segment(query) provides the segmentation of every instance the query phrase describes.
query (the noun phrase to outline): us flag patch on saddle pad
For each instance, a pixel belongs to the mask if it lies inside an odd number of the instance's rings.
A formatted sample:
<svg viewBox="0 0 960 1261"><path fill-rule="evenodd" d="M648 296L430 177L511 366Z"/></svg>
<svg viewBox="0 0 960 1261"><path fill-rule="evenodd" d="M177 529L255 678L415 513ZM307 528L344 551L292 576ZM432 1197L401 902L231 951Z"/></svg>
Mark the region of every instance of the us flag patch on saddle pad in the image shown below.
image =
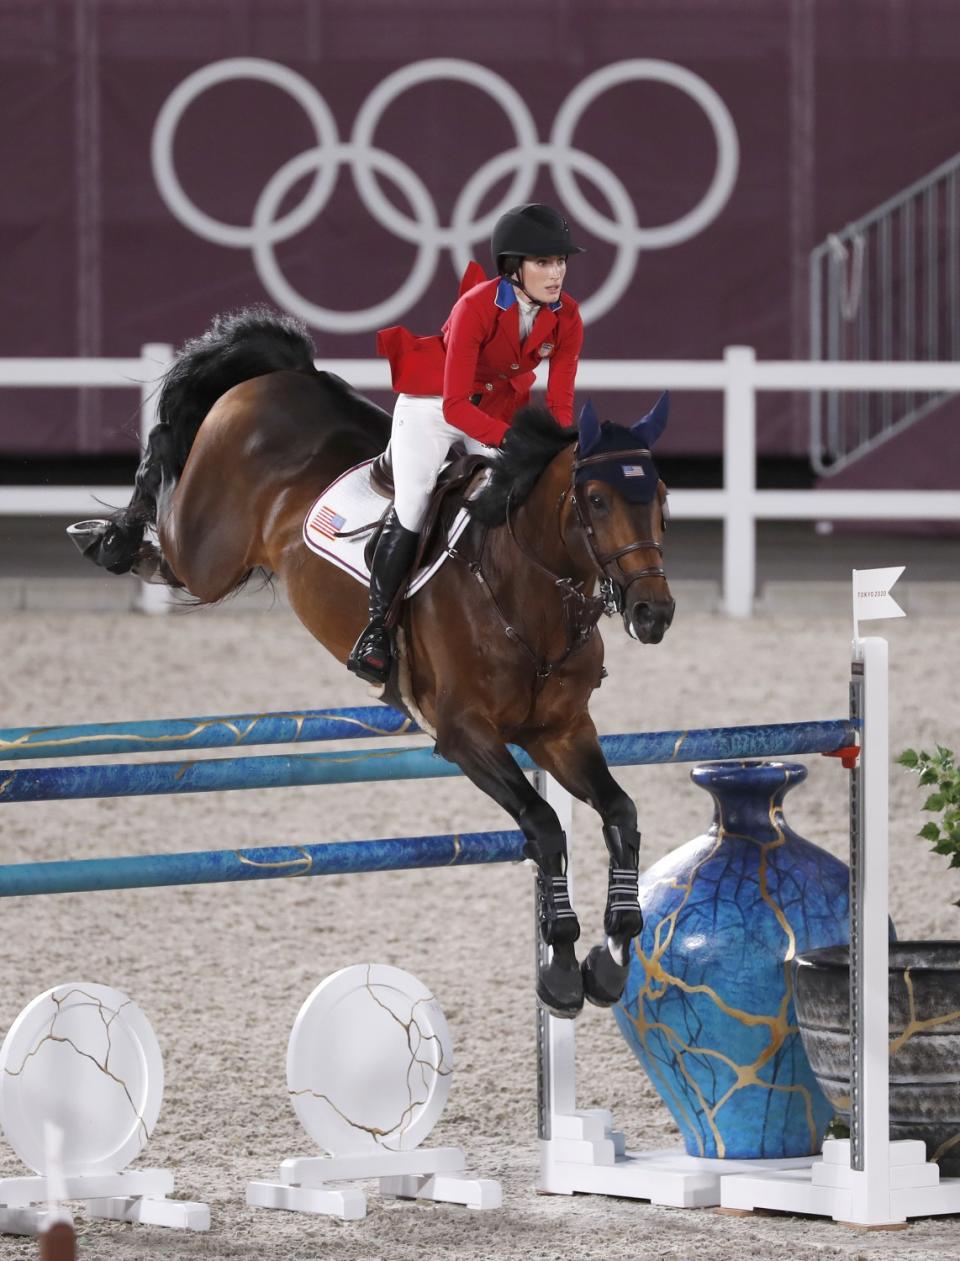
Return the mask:
<svg viewBox="0 0 960 1261"><path fill-rule="evenodd" d="M327 538L334 539L343 528L346 521L345 517L336 513L329 505L321 503L309 520L309 527Z"/></svg>

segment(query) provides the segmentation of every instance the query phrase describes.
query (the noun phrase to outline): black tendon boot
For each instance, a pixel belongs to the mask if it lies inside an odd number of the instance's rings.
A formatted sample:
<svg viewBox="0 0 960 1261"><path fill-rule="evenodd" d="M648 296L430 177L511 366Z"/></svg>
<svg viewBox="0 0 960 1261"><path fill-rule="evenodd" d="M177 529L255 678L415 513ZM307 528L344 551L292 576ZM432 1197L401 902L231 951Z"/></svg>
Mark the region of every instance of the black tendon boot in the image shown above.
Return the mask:
<svg viewBox="0 0 960 1261"><path fill-rule="evenodd" d="M395 509L391 507L384 522L372 561L369 594L369 622L349 654L346 664L349 670L370 683L384 684L389 680L392 658L392 648L390 632L385 623L392 602L407 576L415 556L420 533L405 529L399 522Z"/></svg>
<svg viewBox="0 0 960 1261"><path fill-rule="evenodd" d="M536 990L540 1003L556 1017L573 1018L582 1010L584 996L583 981L573 946L580 934L579 922L570 902L566 874L551 874L538 864L537 878L538 916L541 941L553 951L548 960L546 951L541 947Z"/></svg>
<svg viewBox="0 0 960 1261"><path fill-rule="evenodd" d="M604 828L604 835L610 855L607 902L604 918L605 943L592 948L582 966L585 997L595 1005L609 1007L619 1001L623 994L629 971L629 949L631 940L641 933L643 922L638 897L638 849L624 843L619 827L613 825Z"/></svg>

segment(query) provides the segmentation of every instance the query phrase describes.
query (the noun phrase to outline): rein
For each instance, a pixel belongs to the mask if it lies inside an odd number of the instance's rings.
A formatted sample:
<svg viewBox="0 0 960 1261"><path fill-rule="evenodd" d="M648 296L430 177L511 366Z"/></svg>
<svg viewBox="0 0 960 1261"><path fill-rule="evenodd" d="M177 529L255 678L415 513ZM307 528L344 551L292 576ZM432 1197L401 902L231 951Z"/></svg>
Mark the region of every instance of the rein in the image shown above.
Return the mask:
<svg viewBox="0 0 960 1261"><path fill-rule="evenodd" d="M484 526L476 558L471 561L455 550L448 549L450 555L463 559L486 593L502 624L507 637L523 649L534 664L538 681L541 685L572 655L590 640L602 615L623 611L629 586L643 577L666 577L663 566L650 566L634 574L626 574L619 563L621 557L637 550L654 549L662 558L663 546L653 539L636 541L605 555L598 554L594 540L595 531L577 496L576 475L580 469L594 464L609 463L611 459L651 457L649 449L635 449L610 455L604 454L576 459L572 463L570 484L560 497L559 508L568 494L587 550L600 578L602 594L594 597L584 593L582 582L558 575L546 565L518 535L515 529L512 511L512 495L508 495L505 522L510 540L526 560L553 582L561 598L567 645L563 655L552 661L541 658L523 638L504 612L483 572L482 563L489 527ZM607 573L606 567L615 563L621 579L620 583Z"/></svg>
<svg viewBox="0 0 960 1261"><path fill-rule="evenodd" d="M471 572L485 591L502 624L507 637L524 650L535 667L538 684L542 685L566 660L588 642L607 606L605 597L588 597L581 589L583 584L555 574L525 545L515 532L508 499L506 523L510 539L525 558L553 581L561 598L567 643L565 650L560 657L552 661L539 656L520 634L507 617L483 573L482 563L489 527L484 527L477 556L474 560L466 562Z"/></svg>

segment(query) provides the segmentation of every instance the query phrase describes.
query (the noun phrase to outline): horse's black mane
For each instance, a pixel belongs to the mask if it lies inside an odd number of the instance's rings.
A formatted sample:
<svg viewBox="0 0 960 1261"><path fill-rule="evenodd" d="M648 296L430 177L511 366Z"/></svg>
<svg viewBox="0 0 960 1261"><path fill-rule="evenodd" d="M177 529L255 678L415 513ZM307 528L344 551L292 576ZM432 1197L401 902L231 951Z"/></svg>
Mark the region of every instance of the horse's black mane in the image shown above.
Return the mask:
<svg viewBox="0 0 960 1261"><path fill-rule="evenodd" d="M487 526L498 526L506 520L507 507L516 508L527 498L543 470L563 449L577 439L577 427L563 428L546 408L541 406L526 406L517 412L501 446L499 457L490 461L491 476L487 486L468 506L472 516Z"/></svg>

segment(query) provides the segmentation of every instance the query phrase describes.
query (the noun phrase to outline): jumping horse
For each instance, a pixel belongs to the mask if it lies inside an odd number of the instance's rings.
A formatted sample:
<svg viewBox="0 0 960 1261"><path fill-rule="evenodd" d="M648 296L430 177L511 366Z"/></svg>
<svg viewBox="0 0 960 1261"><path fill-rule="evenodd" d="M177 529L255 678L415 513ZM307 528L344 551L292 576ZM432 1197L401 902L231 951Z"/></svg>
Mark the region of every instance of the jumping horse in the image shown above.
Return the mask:
<svg viewBox="0 0 960 1261"><path fill-rule="evenodd" d="M554 1014L572 1018L587 999L605 1007L619 1000L626 980L629 944L642 928L637 892L640 839L634 802L610 775L587 704L602 677L603 645L596 626L602 612L619 612L629 635L645 644L660 642L675 612L661 561L667 494L649 453L667 421L667 395L631 429L599 420L588 406L576 427L564 429L542 408L519 413L470 508L472 522L438 572L404 607L401 622L412 698L436 737L436 749L514 817L525 837L525 853L536 863L540 933L550 948L536 980L539 1000ZM305 547L302 524L321 491L348 468L381 454L389 439L390 417L337 376L314 369L314 346L302 324L261 306L217 318L206 333L186 345L161 382L158 425L151 431L129 505L105 520L78 523L71 531L82 552L98 565L183 588L201 605L221 601L260 569L280 578L298 619L342 663L366 620L366 591L358 581ZM570 792L599 812L610 861L603 942L578 966L574 945L580 931L566 882L566 839L557 815L530 784L507 748L516 743Z"/></svg>

